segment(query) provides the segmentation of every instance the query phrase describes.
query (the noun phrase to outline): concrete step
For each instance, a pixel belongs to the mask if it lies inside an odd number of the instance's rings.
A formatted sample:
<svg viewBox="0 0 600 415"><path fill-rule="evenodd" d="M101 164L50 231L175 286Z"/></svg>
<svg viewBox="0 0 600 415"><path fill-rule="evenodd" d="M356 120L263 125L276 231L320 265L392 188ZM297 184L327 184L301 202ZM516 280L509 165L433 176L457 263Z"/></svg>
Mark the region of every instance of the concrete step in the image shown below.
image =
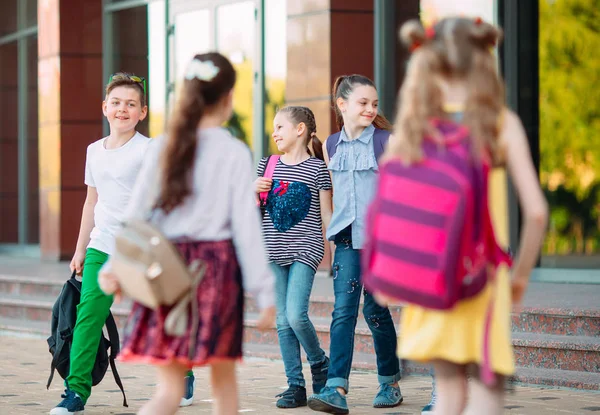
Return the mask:
<svg viewBox="0 0 600 415"><path fill-rule="evenodd" d="M566 336L547 334L515 332L513 336L513 343L518 366L588 372L600 372L600 343L598 337L584 336ZM0 316L17 319L50 322L53 302L48 300L48 296L44 295L8 294L0 294ZM245 338L246 343L269 344L277 344L278 340L276 328L263 331L256 329L257 313L246 313ZM363 318L359 318L355 333L355 352L359 353L374 354L373 340L369 329ZM311 317L316 331L323 348L328 348L331 342L329 329L331 321L329 317ZM119 328L124 325L129 314L129 302L113 305L112 311Z"/></svg>
<svg viewBox="0 0 600 415"><path fill-rule="evenodd" d="M512 332L549 334L553 335L584 336L600 337L600 308L592 309L544 307L522 307L512 313ZM31 276L0 275L0 296L8 295L13 296L26 295L53 302L59 294L68 275L64 279L50 278L45 279ZM330 318L334 308L334 297L313 293L309 307L309 315L313 318ZM247 297L245 308L247 313L258 313L256 303L253 298ZM401 306L391 306L390 311L395 322L400 321ZM126 308L130 306L131 302L125 298L121 308ZM331 282L326 279L318 281L321 286ZM360 314L362 315L362 300Z"/></svg>
<svg viewBox="0 0 600 415"><path fill-rule="evenodd" d="M567 308L522 307L511 314L513 332L549 334L556 335L600 337L600 309L592 310L587 309ZM334 308L334 298L312 295L309 307L309 317L314 318L330 318ZM259 311L253 298L246 298L246 312L255 313ZM390 311L395 322L399 322L402 306L391 306ZM358 315L362 316L362 300Z"/></svg>
<svg viewBox="0 0 600 415"><path fill-rule="evenodd" d="M595 373L600 373L600 343L598 337L546 335L535 333L513 333L513 344L516 360L521 367L582 372Z"/></svg>

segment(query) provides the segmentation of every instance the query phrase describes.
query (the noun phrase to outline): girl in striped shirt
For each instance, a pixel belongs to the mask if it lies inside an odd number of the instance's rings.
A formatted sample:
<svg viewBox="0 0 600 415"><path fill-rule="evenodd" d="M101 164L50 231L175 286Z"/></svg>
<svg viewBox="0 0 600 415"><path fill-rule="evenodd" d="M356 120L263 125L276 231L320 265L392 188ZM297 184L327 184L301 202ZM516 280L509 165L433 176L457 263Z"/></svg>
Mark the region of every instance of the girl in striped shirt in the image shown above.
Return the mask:
<svg viewBox="0 0 600 415"><path fill-rule="evenodd" d="M272 178L259 177L256 181L256 193L268 192L263 221L263 231L269 259L276 278L277 330L289 388L278 396L277 408L293 408L308 405L300 355L300 344L304 349L311 367L313 390L317 394L326 383L329 361L321 347L314 327L308 317L309 300L316 271L324 255L323 225L328 226L332 212L331 180L322 153L322 145L316 134L316 124L313 112L307 107L289 106L280 110L275 116L273 138L279 151L284 154L277 160ZM258 175L263 176L266 169L268 158L264 158L259 162Z"/></svg>

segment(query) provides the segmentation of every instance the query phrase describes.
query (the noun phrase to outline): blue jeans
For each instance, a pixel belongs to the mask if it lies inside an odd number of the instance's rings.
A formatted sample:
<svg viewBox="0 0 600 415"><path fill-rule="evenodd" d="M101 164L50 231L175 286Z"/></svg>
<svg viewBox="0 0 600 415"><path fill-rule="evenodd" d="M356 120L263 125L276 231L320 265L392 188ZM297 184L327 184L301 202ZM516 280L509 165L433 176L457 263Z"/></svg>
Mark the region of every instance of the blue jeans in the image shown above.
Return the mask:
<svg viewBox="0 0 600 415"><path fill-rule="evenodd" d="M380 384L397 382L401 379L400 364L397 355L397 336L393 320L388 309L378 305L369 293L363 290L363 286L361 281L360 250L353 249L351 239L346 235L339 234L335 241L336 247L333 266L334 270L334 286L335 302L330 332L331 339L330 358L327 386L332 387L341 387L347 392L349 388L349 378L353 356L354 340L361 295L364 291L364 299L363 314L372 334L377 361L378 379Z"/></svg>
<svg viewBox="0 0 600 415"><path fill-rule="evenodd" d="M280 347L289 386L294 385L305 387L305 381L303 377L300 344L304 348L310 365L322 363L326 358L325 352L321 348L315 329L308 316L309 301L315 275L315 271L309 266L299 262L295 262L289 266L282 266L272 263L270 264L275 275L276 304L277 312L276 323Z"/></svg>

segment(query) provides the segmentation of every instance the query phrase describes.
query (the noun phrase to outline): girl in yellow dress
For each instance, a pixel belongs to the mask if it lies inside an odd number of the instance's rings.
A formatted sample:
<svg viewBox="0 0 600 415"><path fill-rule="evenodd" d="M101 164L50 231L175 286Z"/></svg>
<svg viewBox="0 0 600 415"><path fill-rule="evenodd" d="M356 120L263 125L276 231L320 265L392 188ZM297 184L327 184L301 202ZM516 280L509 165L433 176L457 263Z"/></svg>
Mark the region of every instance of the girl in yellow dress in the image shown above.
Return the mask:
<svg viewBox="0 0 600 415"><path fill-rule="evenodd" d="M435 371L437 398L433 413L446 415L465 414L501 415L503 408L504 386L502 380L515 371L511 340L510 303L519 303L526 289L530 272L534 266L543 240L547 217L547 205L540 187L523 127L517 115L505 109L503 84L496 70L496 60L490 51L501 38L501 29L477 19L446 18L427 30L417 21L407 22L400 31L401 39L410 46L413 53L400 95L400 105L395 131L387 152L388 157L401 157L408 163L420 160L422 139L432 117L446 117L462 123L469 128L476 148L498 168L506 167L516 188L522 210L523 225L519 253L515 258L512 272L502 267L480 293L459 303L451 309L442 311L409 305L402 312L398 350L401 358L432 364ZM493 310L488 340L490 344L488 360L497 380L493 383L484 382L478 371L484 360L484 325L489 310ZM467 373L472 377L468 394ZM385 303L385 292L378 296Z"/></svg>

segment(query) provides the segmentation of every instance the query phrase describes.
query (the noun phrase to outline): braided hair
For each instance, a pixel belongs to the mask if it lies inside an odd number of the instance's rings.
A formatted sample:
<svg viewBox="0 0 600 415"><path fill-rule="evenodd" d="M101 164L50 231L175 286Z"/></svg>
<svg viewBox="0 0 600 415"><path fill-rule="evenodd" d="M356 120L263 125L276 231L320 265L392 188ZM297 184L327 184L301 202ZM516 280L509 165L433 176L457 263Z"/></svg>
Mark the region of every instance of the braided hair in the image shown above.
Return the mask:
<svg viewBox="0 0 600 415"><path fill-rule="evenodd" d="M302 106L288 106L277 111L280 113L285 113L289 118L291 122L297 125L301 123L305 124L307 132L306 142L306 146L310 154L315 157L324 160L322 145L322 143L316 134L317 130L315 117L314 114L310 108Z"/></svg>

